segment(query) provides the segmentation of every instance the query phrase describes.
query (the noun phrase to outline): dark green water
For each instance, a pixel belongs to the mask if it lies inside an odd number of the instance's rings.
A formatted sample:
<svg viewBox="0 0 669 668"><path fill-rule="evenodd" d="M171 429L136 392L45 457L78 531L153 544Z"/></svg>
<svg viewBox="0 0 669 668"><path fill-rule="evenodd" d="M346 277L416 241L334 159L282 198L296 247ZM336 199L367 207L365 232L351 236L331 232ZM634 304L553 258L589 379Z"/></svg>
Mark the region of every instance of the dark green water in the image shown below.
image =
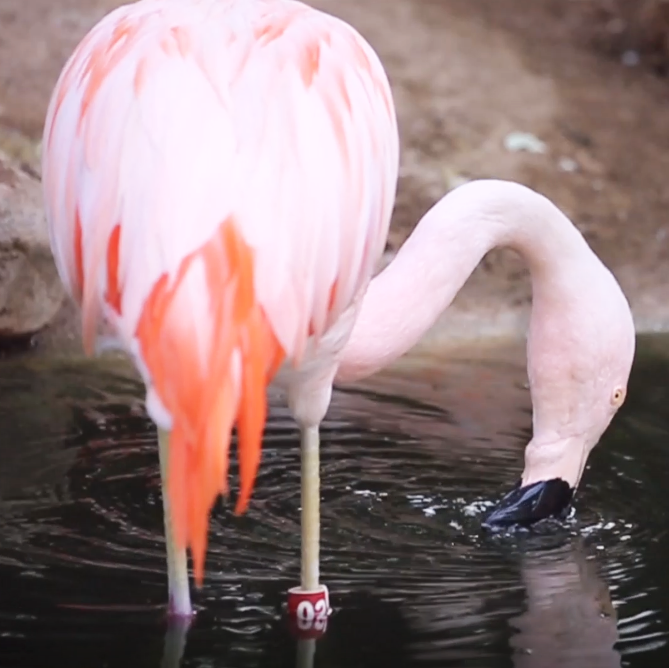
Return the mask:
<svg viewBox="0 0 669 668"><path fill-rule="evenodd" d="M232 515L232 504L222 503L213 516L205 587L194 596L199 613L189 632L165 628L163 617L166 583L155 431L141 407L142 387L99 367L4 363L0 368L0 667L41 667L276 666L373 668L377 666L586 667L667 665L669 653L669 362L667 339L642 341L626 405L592 458L577 498L575 515L562 526L509 536L490 536L480 530L481 511L517 480L531 425L522 357L500 361L433 364L408 379L396 374L336 393L322 436L323 518L322 572L335 608L326 636L314 647L292 640L281 614L286 591L299 578L299 437L281 401L273 398L261 472L249 514L239 519Z"/></svg>

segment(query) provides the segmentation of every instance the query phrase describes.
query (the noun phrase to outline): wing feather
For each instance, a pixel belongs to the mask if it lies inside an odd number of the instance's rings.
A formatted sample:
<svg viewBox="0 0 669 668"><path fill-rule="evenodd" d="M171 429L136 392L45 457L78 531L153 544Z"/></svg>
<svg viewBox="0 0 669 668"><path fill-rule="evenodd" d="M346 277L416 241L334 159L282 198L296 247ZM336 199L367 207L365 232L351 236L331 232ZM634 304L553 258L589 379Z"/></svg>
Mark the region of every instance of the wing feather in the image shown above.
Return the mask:
<svg viewBox="0 0 669 668"><path fill-rule="evenodd" d="M385 241L395 189L398 155L396 124L389 87L378 58L353 29L338 20L295 2L249 3L247 21L228 21L231 9L240 3L145 1L114 11L93 30L65 68L48 114L45 137L50 137L44 168L50 221L61 272L71 293L77 294L72 247L76 209L81 217L86 284L92 285L105 317L113 321L124 343L130 345L142 306L152 286L165 270L173 277L184 257L210 239L220 222L234 212L246 240L256 252L256 291L286 351L298 354L311 325L320 334L333 323L367 281ZM120 253L120 285L124 285L121 320L110 314L103 297L106 290L104 250L115 224L123 225ZM335 302L330 305L330 290L337 281Z"/></svg>

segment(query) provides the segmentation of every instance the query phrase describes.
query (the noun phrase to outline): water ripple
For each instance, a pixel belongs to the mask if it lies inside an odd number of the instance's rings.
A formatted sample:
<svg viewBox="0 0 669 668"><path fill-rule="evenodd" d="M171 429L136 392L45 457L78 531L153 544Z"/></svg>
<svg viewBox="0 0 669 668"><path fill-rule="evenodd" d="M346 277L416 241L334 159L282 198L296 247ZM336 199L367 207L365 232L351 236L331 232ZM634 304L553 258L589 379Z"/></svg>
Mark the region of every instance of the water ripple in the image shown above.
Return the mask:
<svg viewBox="0 0 669 668"><path fill-rule="evenodd" d="M322 429L322 573L338 608L323 646L333 662L359 663L364 652L424 664L493 665L502 658L519 665L534 652L560 652L553 645L558 636L607 658L659 651L666 642L666 611L662 598L669 585L658 581L652 561L668 544L664 481L656 474L666 466L667 452L657 444L658 433L666 440L668 424L640 419L637 411L622 415L591 462L572 517L558 527L491 536L480 529L481 516L522 470L522 447L529 437L527 396L520 366L489 371L487 386L492 394L504 382L504 405L493 416L480 409L490 398L464 386L465 372L454 385L387 377L380 386L335 392L331 414ZM158 465L154 428L141 410L139 384L119 376L67 367L32 373L24 369L20 384L8 376L0 379L0 394L9 398L0 407L0 427L16 448L0 445L5 465L0 471L0 642L14 642L16 665L34 665L35 638L59 648L76 639L76 656L104 656L130 657L122 647L109 645L120 633L159 637L166 582ZM212 516L206 583L195 599L202 612L188 644L207 666L206 656L253 666L286 656L281 611L285 590L299 579L299 434L280 401L272 401L261 469L250 510L244 517L233 516L234 496L218 505ZM381 640L383 629L394 639ZM149 659L133 665L156 665Z"/></svg>

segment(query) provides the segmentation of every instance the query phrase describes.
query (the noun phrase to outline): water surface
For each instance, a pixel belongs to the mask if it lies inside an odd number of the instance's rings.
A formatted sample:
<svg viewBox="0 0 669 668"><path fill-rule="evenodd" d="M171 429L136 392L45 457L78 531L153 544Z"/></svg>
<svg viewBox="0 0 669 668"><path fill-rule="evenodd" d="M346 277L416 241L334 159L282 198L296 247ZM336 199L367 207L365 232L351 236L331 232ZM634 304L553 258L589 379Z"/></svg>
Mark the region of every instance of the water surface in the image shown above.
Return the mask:
<svg viewBox="0 0 669 668"><path fill-rule="evenodd" d="M95 667L212 666L391 666L549 666L640 666L669 659L669 493L669 358L666 338L642 341L627 403L591 459L570 521L523 534L492 536L480 530L481 513L519 477L531 416L522 355L515 352L484 360L454 359L385 374L362 385L336 391L322 434L322 574L335 608L326 637L314 647L296 646L281 615L286 590L299 580L299 436L280 398L274 395L256 491L247 516L233 516L235 467L231 500L221 503L213 515L205 586L194 598L200 612L186 639L178 628L166 632L163 616L166 582L155 430L142 409L142 388L136 381L101 365L6 363L0 369L0 666L18 668L59 665Z"/></svg>

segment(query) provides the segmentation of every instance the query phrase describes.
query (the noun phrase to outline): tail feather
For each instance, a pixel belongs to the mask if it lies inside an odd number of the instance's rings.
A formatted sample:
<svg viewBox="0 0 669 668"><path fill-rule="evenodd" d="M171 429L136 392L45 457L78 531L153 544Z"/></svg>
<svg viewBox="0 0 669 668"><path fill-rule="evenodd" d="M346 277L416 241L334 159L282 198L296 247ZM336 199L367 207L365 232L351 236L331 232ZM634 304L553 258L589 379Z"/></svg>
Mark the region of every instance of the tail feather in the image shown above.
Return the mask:
<svg viewBox="0 0 669 668"><path fill-rule="evenodd" d="M191 548L196 582L199 586L203 578L209 515L217 496L226 493L231 429L237 423L240 491L235 512L244 513L253 489L261 457L261 446L266 417L266 388L285 355L255 294L253 252L244 240L232 219L227 219L213 238L185 259L173 281L166 274L156 283L143 308L136 333L142 355L155 390L172 417L173 425L170 439L168 492L173 510L175 538L178 546ZM199 322L191 302L194 296L188 285L202 276L200 293L207 296L209 317ZM197 328L207 328L207 336L197 336Z"/></svg>

